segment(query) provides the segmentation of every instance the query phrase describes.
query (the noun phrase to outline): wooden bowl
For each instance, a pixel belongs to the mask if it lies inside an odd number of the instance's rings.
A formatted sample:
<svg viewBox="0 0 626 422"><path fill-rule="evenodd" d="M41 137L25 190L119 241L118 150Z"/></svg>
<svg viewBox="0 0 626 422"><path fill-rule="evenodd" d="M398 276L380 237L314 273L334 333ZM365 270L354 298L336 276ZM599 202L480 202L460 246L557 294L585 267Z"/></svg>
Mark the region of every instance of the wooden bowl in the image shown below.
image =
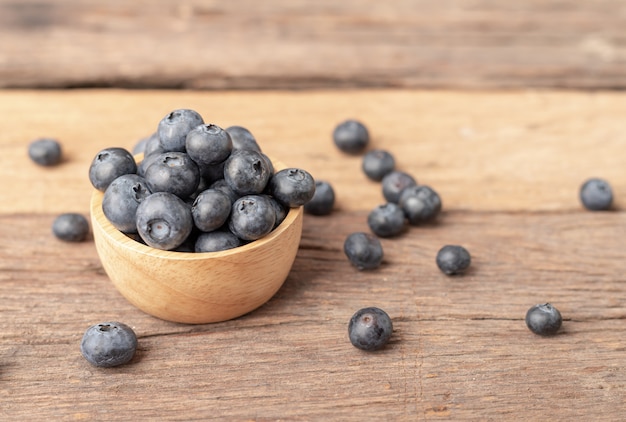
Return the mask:
<svg viewBox="0 0 626 422"><path fill-rule="evenodd" d="M302 231L303 207L292 208L282 223L269 234L261 239L240 247L220 252L196 253L173 252L155 249L131 239L111 225L102 212L103 193L95 190L91 198L91 222L96 248L105 271L119 292L131 303L148 314L169 321L193 324L217 322L235 318L252 311L264 304L277 292L287 278L297 253ZM285 167L274 162L276 170Z"/></svg>

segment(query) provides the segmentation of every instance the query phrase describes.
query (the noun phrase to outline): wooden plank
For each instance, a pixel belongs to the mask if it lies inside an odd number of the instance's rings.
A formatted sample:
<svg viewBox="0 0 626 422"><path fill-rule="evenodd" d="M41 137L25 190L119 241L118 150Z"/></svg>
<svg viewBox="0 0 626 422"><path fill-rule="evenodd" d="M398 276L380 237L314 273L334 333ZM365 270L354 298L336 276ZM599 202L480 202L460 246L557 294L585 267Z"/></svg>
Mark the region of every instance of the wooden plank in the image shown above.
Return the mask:
<svg viewBox="0 0 626 422"><path fill-rule="evenodd" d="M86 176L90 162L100 149L112 146L131 148L138 140L154 131L160 119L173 109L182 107L195 108L209 121L224 127L238 123L251 129L267 153L288 165L304 167L317 178L330 180L336 188L339 208L346 210L370 209L383 201L379 185L367 180L360 169L361 157L342 154L333 145L331 135L336 123L353 116L367 124L371 133L371 148L387 149L396 156L399 168L414 175L420 183L430 185L439 191L448 210L553 211L579 209L578 188L587 177L604 177L612 182L618 209L626 205L626 182L623 177L622 156L624 146L623 117L626 113L626 98L619 93L513 92L468 93L390 90L290 92L255 92L242 95L235 92L212 92L88 91L60 92L32 91L5 91L0 93L0 114L13 123L5 126L0 135L0 147L6 159L21 165L0 168L0 176L12 181L3 194L7 200L0 202L0 212L56 212L87 209L90 185ZM27 144L40 135L56 137L64 144L67 157L60 170L36 167L26 158ZM51 185L64 187L63 201L58 201Z"/></svg>
<svg viewBox="0 0 626 422"><path fill-rule="evenodd" d="M0 134L0 181L0 216L0 420L367 420L489 420L550 418L556 420L619 420L626 410L626 363L623 340L626 330L625 270L622 255L626 216L620 206L615 212L593 213L582 211L575 196L581 179L600 169L614 185L619 205L624 197L622 118L626 97L618 93L497 92L473 93L404 91L288 92L253 92L1 91L0 110L6 124ZM306 216L300 250L288 279L277 295L257 311L238 319L218 324L188 325L165 322L146 315L125 301L104 274L92 242L70 245L53 239L49 228L56 214L65 210L87 213L90 190L85 173L95 150L110 145L130 146L171 108L192 106L224 126L239 123L250 127L269 154L328 178L341 194L336 212L328 217ZM348 264L341 249L347 233L365 230L368 210L382 200L377 184L364 182L358 159L338 153L328 138L334 124L348 115L362 118L373 131L373 146L383 146L396 154L401 164L441 192L445 210L437 224L411 228L397 239L383 239L385 263L378 271L360 273ZM120 320L134 327L139 337L139 352L131 364L107 370L93 368L81 357L78 344L87 326L106 320ZM387 349L371 355L351 347L347 338L347 323L354 310L371 304L386 309L394 320L394 335ZM523 317L531 304L552 301L565 317L562 333L552 338L537 337L525 328ZM60 136L68 159L59 168L39 169L25 155L28 140L41 135ZM462 243L472 252L473 266L465 276L448 278L433 263L437 250L446 243Z"/></svg>
<svg viewBox="0 0 626 422"><path fill-rule="evenodd" d="M89 0L72 0L61 2L34 0L1 0L0 5L0 87L89 87L194 88L210 89L239 88L253 89L331 87L439 87L470 88L519 87L626 88L626 10L620 0L600 0L589 2L554 0L531 0L523 3L492 0L453 1L407 0L390 2L362 1L254 1L208 2L193 0L174 4L165 0L127 2L116 0L96 5Z"/></svg>
<svg viewBox="0 0 626 422"><path fill-rule="evenodd" d="M2 415L6 420L40 419L185 419L264 420L324 419L359 420L375 416L397 420L536 419L549 414L556 420L570 420L586 416L604 420L619 419L626 409L624 345L626 306L623 293L624 275L620 249L626 221L622 212L599 217L586 213L542 215L479 214L458 212L446 215L439 227L414 228L403 238L385 241L386 263L379 272L359 273L348 265L340 251L345 233L363 228L364 213L342 213L328 218L307 218L302 246L291 275L277 296L261 309L238 320L211 325L189 326L158 321L133 308L117 293L100 268L93 247L60 244L48 235L50 216L2 216L3 239L11 239L11 250L1 250L2 273ZM88 325L113 318L131 323L139 337L139 353L130 365L110 370L93 369L79 354L80 337ZM393 316L395 332L387 350L370 355L352 348L347 339L346 324L353 311L365 305L380 305ZM551 299L565 316L563 333L554 338L539 338L525 329L523 317L529 305ZM433 258L438 246L451 240L466 244L474 256L474 270L464 277L449 279L436 269ZM26 231L36 234L30 239L22 234Z"/></svg>

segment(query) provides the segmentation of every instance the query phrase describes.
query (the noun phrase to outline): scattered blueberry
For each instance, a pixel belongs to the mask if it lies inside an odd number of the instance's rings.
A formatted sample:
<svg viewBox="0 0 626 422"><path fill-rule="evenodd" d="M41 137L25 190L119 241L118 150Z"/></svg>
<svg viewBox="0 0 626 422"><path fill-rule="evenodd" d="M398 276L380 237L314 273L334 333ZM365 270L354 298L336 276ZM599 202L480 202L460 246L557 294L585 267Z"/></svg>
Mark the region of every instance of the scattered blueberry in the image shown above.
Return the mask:
<svg viewBox="0 0 626 422"><path fill-rule="evenodd" d="M232 140L233 145L233 149L238 150L244 149L249 150L253 150L258 152L262 152L255 138L251 132L247 129L241 126L231 126L226 128L226 132L228 132Z"/></svg>
<svg viewBox="0 0 626 422"><path fill-rule="evenodd" d="M358 310L351 318L348 327L349 338L353 346L362 350L369 351L373 351L381 349L388 343L393 331L393 327L391 319L387 313L381 309L376 307L369 307Z"/></svg>
<svg viewBox="0 0 626 422"><path fill-rule="evenodd" d="M87 329L83 336L80 347L83 357L91 364L98 367L112 367L122 365L127 363L132 359L135 354L137 346L137 338L133 330L125 324L118 322L104 322L92 326Z"/></svg>
<svg viewBox="0 0 626 422"><path fill-rule="evenodd" d="M229 221L229 228L232 233L243 240L251 241L259 239L271 232L274 227L276 216L274 208L266 196L259 195L247 195L240 198L233 204Z"/></svg>
<svg viewBox="0 0 626 422"><path fill-rule="evenodd" d="M157 132L160 140L161 146L166 152L185 152L186 138L189 132L196 127L204 123L203 119L200 114L193 110L187 109L179 109L171 112L162 119L159 123Z"/></svg>
<svg viewBox="0 0 626 422"><path fill-rule="evenodd" d="M42 166L53 166L60 163L62 156L62 151L60 143L57 140L49 138L42 138L34 141L29 145L28 154L32 161Z"/></svg>
<svg viewBox="0 0 626 422"><path fill-rule="evenodd" d="M400 196L399 204L403 210L410 224L415 225L433 220L440 213L442 205L439 195L431 188L425 185L410 186L403 190Z"/></svg>
<svg viewBox="0 0 626 422"><path fill-rule="evenodd" d="M200 181L200 173L197 165L186 153L178 152L167 152L159 155L149 166L145 171L145 178L152 192L169 192L175 194L181 198L185 198L194 193Z"/></svg>
<svg viewBox="0 0 626 422"><path fill-rule="evenodd" d="M556 334L562 324L562 317L559 311L549 303L535 305L528 310L525 319L527 327L535 334L547 336Z"/></svg>
<svg viewBox="0 0 626 422"><path fill-rule="evenodd" d="M93 186L97 189L104 192L111 182L120 176L137 172L137 165L131 153L125 149L116 147L107 148L99 152L93 159L89 169L89 179Z"/></svg>
<svg viewBox="0 0 626 422"><path fill-rule="evenodd" d="M139 205L151 192L145 179L135 174L127 174L117 178L109 185L104 194L102 204L103 212L111 224L123 233L136 233L136 212Z"/></svg>
<svg viewBox="0 0 626 422"><path fill-rule="evenodd" d="M373 150L366 153L363 158L362 165L362 169L368 178L374 181L381 181L385 176L393 171L395 167L395 159L390 153L384 150Z"/></svg>
<svg viewBox="0 0 626 422"><path fill-rule="evenodd" d="M159 192L151 194L147 197L139 204L136 214L136 225L139 234L146 244L154 248L165 250L173 250L182 244L190 234L193 228L193 220L190 207L184 201L174 194L167 192Z"/></svg>
<svg viewBox="0 0 626 422"><path fill-rule="evenodd" d="M406 219L403 211L400 206L394 203L387 203L378 206L371 211L368 216L367 223L374 234L381 237L390 237L398 235L406 228Z"/></svg>
<svg viewBox="0 0 626 422"><path fill-rule="evenodd" d="M270 169L265 158L259 152L251 150L234 150L224 164L224 178L233 191L241 196L262 193L267 185L271 176Z"/></svg>
<svg viewBox="0 0 626 422"><path fill-rule="evenodd" d="M437 265L442 272L448 275L458 274L464 272L470 265L471 261L471 257L466 248L458 245L446 245L439 250L436 259Z"/></svg>
<svg viewBox="0 0 626 422"><path fill-rule="evenodd" d="M400 199L400 195L404 189L411 186L415 186L417 183L413 177L407 173L400 171L392 171L382 178L382 193L387 202L398 203Z"/></svg>
<svg viewBox="0 0 626 422"><path fill-rule="evenodd" d="M598 178L591 178L584 182L580 189L579 197L584 207L589 210L593 211L610 210L613 200L613 193L610 184L605 180Z"/></svg>
<svg viewBox="0 0 626 422"><path fill-rule="evenodd" d="M331 184L325 181L315 181L315 191L311 200L304 204L304 211L310 214L319 216L328 215L332 212L335 201L335 194Z"/></svg>
<svg viewBox="0 0 626 422"><path fill-rule="evenodd" d="M310 173L302 169L296 168L288 168L276 172L270 180L268 186L268 192L280 203L287 207L298 207L303 205L310 201L314 195L316 187L315 182Z"/></svg>
<svg viewBox="0 0 626 422"><path fill-rule="evenodd" d="M191 210L195 226L200 230L204 232L209 232L217 229L223 226L227 221L231 211L232 204L230 199L227 194L219 190L213 189L207 189L200 193L193 203Z"/></svg>
<svg viewBox="0 0 626 422"><path fill-rule="evenodd" d="M377 237L368 233L360 232L349 234L344 243L344 252L353 266L360 270L371 270L379 267L383 258L383 251L381 243Z"/></svg>
<svg viewBox="0 0 626 422"><path fill-rule="evenodd" d="M72 213L65 213L58 216L54 221L52 225L52 232L58 239L69 242L81 242L85 240L89 232L89 224L86 218L82 214Z"/></svg>
<svg viewBox="0 0 626 422"><path fill-rule="evenodd" d="M335 128L333 132L333 140L335 144L341 151L352 154L360 153L365 149L369 142L369 133L366 127L359 121L350 119L340 123Z"/></svg>
<svg viewBox="0 0 626 422"><path fill-rule="evenodd" d="M198 165L201 169L224 162L229 156L233 148L232 141L230 135L219 126L212 124L203 124L194 128L187 134L186 141L186 152Z"/></svg>
<svg viewBox="0 0 626 422"><path fill-rule="evenodd" d="M214 252L226 250L238 247L242 244L241 240L239 238L229 231L217 230L219 231L214 231L200 234L197 239L195 245L195 252Z"/></svg>

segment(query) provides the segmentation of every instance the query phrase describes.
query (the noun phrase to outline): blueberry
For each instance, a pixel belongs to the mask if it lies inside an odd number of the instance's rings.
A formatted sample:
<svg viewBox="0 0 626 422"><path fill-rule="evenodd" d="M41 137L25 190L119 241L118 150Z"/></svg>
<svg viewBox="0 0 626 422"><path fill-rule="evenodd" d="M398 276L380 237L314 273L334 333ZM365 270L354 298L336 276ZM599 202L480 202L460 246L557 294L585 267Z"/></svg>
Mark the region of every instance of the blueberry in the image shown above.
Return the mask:
<svg viewBox="0 0 626 422"><path fill-rule="evenodd" d="M118 322L105 322L89 327L84 334L82 339L80 348L82 354L87 361L93 365L99 367L112 367L122 365L127 363L132 359L135 354L137 346L137 338L133 330L125 324Z"/></svg>
<svg viewBox="0 0 626 422"><path fill-rule="evenodd" d="M158 192L152 194L147 197L139 204L136 214L136 224L138 232L145 243L151 247L166 250L173 250L182 244L191 233L193 226L193 220L190 207L176 195L168 192Z"/></svg>
<svg viewBox="0 0 626 422"><path fill-rule="evenodd" d="M226 128L226 132L228 132L232 140L233 144L233 149L238 150L244 149L249 150L253 150L258 152L262 152L255 138L251 132L247 129L243 127L239 126L231 126Z"/></svg>
<svg viewBox="0 0 626 422"><path fill-rule="evenodd" d="M368 216L367 222L372 232L381 237L391 237L402 233L406 226L406 221L404 213L400 207L400 206L394 203L388 203L378 206L371 211Z"/></svg>
<svg viewBox="0 0 626 422"><path fill-rule="evenodd" d="M381 243L378 238L368 233L360 232L349 234L344 243L344 252L353 266L360 270L371 270L379 267L383 258L383 251Z"/></svg>
<svg viewBox="0 0 626 422"><path fill-rule="evenodd" d="M146 142L145 147L143 151L145 157L155 154L160 154L166 152L162 146L157 132L156 132L148 138Z"/></svg>
<svg viewBox="0 0 626 422"><path fill-rule="evenodd" d="M178 152L167 152L159 155L145 171L145 178L152 192L169 192L175 194L181 198L185 198L194 193L200 181L200 173L196 164L186 153Z"/></svg>
<svg viewBox="0 0 626 422"><path fill-rule="evenodd" d="M194 128L187 134L186 141L186 150L189 155L198 165L201 169L205 167L221 163L225 161L229 156L233 147L230 135L219 126L212 124L203 124Z"/></svg>
<svg viewBox="0 0 626 422"><path fill-rule="evenodd" d="M327 215L331 213L333 209L335 201L335 194L331 184L325 181L315 181L315 191L313 196L304 206L304 211L313 215Z"/></svg>
<svg viewBox="0 0 626 422"><path fill-rule="evenodd" d="M400 171L392 171L382 178L382 192L384 197L388 202L397 203L399 202L401 192L408 187L417 185L416 181L410 174Z"/></svg>
<svg viewBox="0 0 626 422"><path fill-rule="evenodd" d="M219 230L200 234L197 239L195 245L195 252L215 252L239 247L242 243L239 238L229 231L223 231Z"/></svg>
<svg viewBox="0 0 626 422"><path fill-rule="evenodd" d="M351 318L348 327L349 338L353 346L366 351L373 351L381 349L388 343L393 331L392 321L387 313L381 309L376 307L369 307L358 310Z"/></svg>
<svg viewBox="0 0 626 422"><path fill-rule="evenodd" d="M210 184L216 181L224 179L224 173L225 161L223 162L212 165L204 166L203 165L200 169L202 177L206 179Z"/></svg>
<svg viewBox="0 0 626 422"><path fill-rule="evenodd" d="M275 219L274 228L278 227L286 217L289 211L289 209L285 207L269 195L261 195L268 199L273 208L275 212Z"/></svg>
<svg viewBox="0 0 626 422"><path fill-rule="evenodd" d="M599 178L591 178L584 182L580 189L579 196L584 207L589 210L594 211L609 210L611 207L613 199L613 195L611 187L607 181Z"/></svg>
<svg viewBox="0 0 626 422"><path fill-rule="evenodd" d="M360 122L356 120L349 119L337 125L333 132L333 139L335 144L341 151L352 154L360 153L364 150L369 142L369 133L366 127Z"/></svg>
<svg viewBox="0 0 626 422"><path fill-rule="evenodd" d="M259 152L251 150L234 150L224 164L224 178L233 191L240 196L254 194L259 194L263 192L271 176L270 169L267 162Z"/></svg>
<svg viewBox="0 0 626 422"><path fill-rule="evenodd" d="M150 143L152 149L154 144L159 145L159 141L158 136L156 132L148 136L141 139L135 144L132 150L132 155L144 154L147 155L149 154L146 151L146 146Z"/></svg>
<svg viewBox="0 0 626 422"><path fill-rule="evenodd" d="M267 197L259 195L247 195L238 199L232 206L231 215L229 222L229 228L233 234L243 240L256 240L268 234L274 227L276 216L275 211Z"/></svg>
<svg viewBox="0 0 626 422"><path fill-rule="evenodd" d="M139 205L151 192L145 179L135 174L127 174L119 177L113 181L105 191L102 203L103 212L111 224L120 231L126 233L136 233L136 212Z"/></svg>
<svg viewBox="0 0 626 422"><path fill-rule="evenodd" d="M240 196L232 190L232 189L228 184L225 179L220 179L210 184L209 188L219 190L227 194L232 204L233 203L240 197Z"/></svg>
<svg viewBox="0 0 626 422"><path fill-rule="evenodd" d="M528 328L535 334L548 336L549 335L554 335L560 328L562 324L562 318L560 312L553 306L549 303L535 305L528 310L526 314L525 321Z"/></svg>
<svg viewBox="0 0 626 422"><path fill-rule="evenodd" d="M288 168L276 172L270 180L268 186L268 193L276 199L280 203L289 208L302 206L311 200L314 195L316 187L315 182L310 173L302 169L296 168Z"/></svg>
<svg viewBox="0 0 626 422"><path fill-rule="evenodd" d="M213 189L208 189L200 193L193 203L191 210L195 226L200 230L204 232L209 232L218 229L226 223L230 214L232 204L230 199L227 194L219 190Z"/></svg>
<svg viewBox="0 0 626 422"><path fill-rule="evenodd" d="M58 216L54 221L52 225L52 232L58 239L69 242L81 242L85 240L89 232L89 224L86 218L82 214L72 213L65 213Z"/></svg>
<svg viewBox="0 0 626 422"><path fill-rule="evenodd" d="M362 165L362 169L368 178L375 181L381 181L383 177L392 172L395 167L395 159L389 152L382 150L373 150L366 153L363 158Z"/></svg>
<svg viewBox="0 0 626 422"><path fill-rule="evenodd" d="M28 154L32 161L42 166L53 166L60 163L62 156L62 151L60 143L57 140L49 138L42 138L34 141L29 145Z"/></svg>
<svg viewBox="0 0 626 422"><path fill-rule="evenodd" d="M162 119L159 123L157 132L160 140L161 146L166 152L185 152L186 138L189 132L196 127L204 123L200 114L193 110L187 109L179 109L171 112Z"/></svg>
<svg viewBox="0 0 626 422"><path fill-rule="evenodd" d="M145 174L148 167L157 160L162 153L155 153L148 155L144 155L143 159L141 160L137 166L137 174L141 176L141 177L145 177Z"/></svg>
<svg viewBox="0 0 626 422"><path fill-rule="evenodd" d="M408 219L410 224L415 225L433 220L440 213L442 205L440 197L433 189L428 186L422 185L409 187L402 191L399 204L403 210Z"/></svg>
<svg viewBox="0 0 626 422"><path fill-rule="evenodd" d="M446 245L439 250L436 257L436 261L437 265L442 272L448 275L458 274L464 272L470 265L471 261L471 257L466 248L458 245Z"/></svg>
<svg viewBox="0 0 626 422"><path fill-rule="evenodd" d="M110 183L118 177L123 175L137 172L137 165L131 153L125 149L116 147L107 148L99 152L93 159L89 169L89 179L93 186L100 191L104 192Z"/></svg>

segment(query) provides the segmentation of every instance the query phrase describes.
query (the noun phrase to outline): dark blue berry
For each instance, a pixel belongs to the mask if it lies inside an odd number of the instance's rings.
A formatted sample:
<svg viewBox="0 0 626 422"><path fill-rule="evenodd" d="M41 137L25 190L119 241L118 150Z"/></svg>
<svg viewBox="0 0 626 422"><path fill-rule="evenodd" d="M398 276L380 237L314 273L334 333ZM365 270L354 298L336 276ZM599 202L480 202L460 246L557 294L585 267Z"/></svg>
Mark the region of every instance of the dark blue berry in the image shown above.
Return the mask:
<svg viewBox="0 0 626 422"><path fill-rule="evenodd" d="M311 200L314 195L316 187L315 182L310 173L302 169L296 168L288 168L276 172L270 180L268 186L268 193L276 199L280 203L289 208L302 206Z"/></svg>
<svg viewBox="0 0 626 422"><path fill-rule="evenodd" d="M34 141L29 145L28 154L32 161L42 166L54 166L61 162L62 155L62 151L60 143L57 140L49 138L42 138Z"/></svg>
<svg viewBox="0 0 626 422"><path fill-rule="evenodd" d="M190 206L188 205L177 196L168 192L159 192L151 194L140 203L136 213L136 225L139 234L146 244L154 248L166 250L173 250L182 244L191 233L193 226L193 220Z"/></svg>
<svg viewBox="0 0 626 422"><path fill-rule="evenodd" d="M144 178L134 174L127 174L119 177L112 182L106 190L103 197L102 206L103 212L111 224L119 230L125 233L136 233L136 212L139 205L151 192Z"/></svg>
<svg viewBox="0 0 626 422"><path fill-rule="evenodd" d="M82 214L72 213L65 213L57 216L52 225L52 232L58 239L69 242L80 242L85 240L89 232L89 224L86 218Z"/></svg>
<svg viewBox="0 0 626 422"><path fill-rule="evenodd" d="M206 167L218 164L224 162L229 156L233 148L232 141L230 135L219 126L212 124L207 125L203 124L196 127L189 132L186 138L186 153L197 163L201 170Z"/></svg>
<svg viewBox="0 0 626 422"><path fill-rule="evenodd" d="M195 245L195 252L214 252L231 249L239 246L243 243L239 238L229 231L217 230L219 231L214 231L200 234L197 239Z"/></svg>
<svg viewBox="0 0 626 422"><path fill-rule="evenodd" d="M440 213L442 205L439 195L431 188L425 185L416 185L409 187L402 191L400 198L399 204L408 219L410 224L415 225L433 220Z"/></svg>
<svg viewBox="0 0 626 422"><path fill-rule="evenodd" d="M393 331L393 327L391 319L387 313L381 309L376 307L368 307L359 310L351 317L348 327L349 338L353 346L366 351L373 351L381 349L388 343Z"/></svg>
<svg viewBox="0 0 626 422"><path fill-rule="evenodd" d="M381 181L383 177L392 172L395 167L395 159L389 152L382 150L373 150L366 153L363 158L362 165L362 169L368 178L375 181Z"/></svg>
<svg viewBox="0 0 626 422"><path fill-rule="evenodd" d="M131 153L125 149L116 147L107 148L99 152L93 159L89 169L89 179L93 186L97 189L104 192L111 182L120 176L137 172L137 165Z"/></svg>
<svg viewBox="0 0 626 422"><path fill-rule="evenodd" d="M442 272L448 275L458 274L463 272L471 265L471 257L468 251L464 247L457 245L446 245L438 251L436 258L437 265Z"/></svg>
<svg viewBox="0 0 626 422"><path fill-rule="evenodd" d="M270 169L266 160L259 152L251 150L234 150L224 164L224 178L233 191L240 196L254 194L259 194L263 192L269 181L271 176Z"/></svg>
<svg viewBox="0 0 626 422"><path fill-rule="evenodd" d="M258 152L262 152L255 138L251 132L247 129L243 127L239 126L231 126L226 128L226 132L228 132L232 140L233 145L233 149L238 150L244 149L249 150L253 150Z"/></svg>
<svg viewBox="0 0 626 422"><path fill-rule="evenodd" d="M224 173L225 161L223 162L212 165L204 166L200 168L201 173L202 177L206 180L211 184L219 180L224 180Z"/></svg>
<svg viewBox="0 0 626 422"><path fill-rule="evenodd" d="M559 311L549 303L535 305L528 310L525 319L527 327L535 334L548 336L549 335L555 335L562 325L562 317Z"/></svg>
<svg viewBox="0 0 626 422"><path fill-rule="evenodd" d="M147 155L146 152L146 146L147 146L149 142L156 142L158 145L159 141L158 136L156 132L148 136L143 138L138 141L134 146L132 150L132 155L144 154Z"/></svg>
<svg viewBox="0 0 626 422"><path fill-rule="evenodd" d="M381 237L390 237L398 235L406 228L406 218L400 206L394 203L387 203L378 206L371 211L368 216L367 222L372 232Z"/></svg>
<svg viewBox="0 0 626 422"><path fill-rule="evenodd" d="M152 192L170 192L182 198L186 198L194 193L200 181L200 173L197 165L186 153L178 152L167 152L157 156L145 171L145 178Z"/></svg>
<svg viewBox="0 0 626 422"><path fill-rule="evenodd" d="M99 367L112 367L122 365L127 363L132 359L135 354L137 346L137 338L133 330L125 324L118 322L105 322L89 327L84 334L81 343L80 349L82 354L87 361L93 365Z"/></svg>
<svg viewBox="0 0 626 422"><path fill-rule="evenodd" d="M341 151L352 154L360 153L365 149L369 142L369 133L366 127L359 121L350 119L340 123L335 128L333 132L333 139L335 144Z"/></svg>
<svg viewBox="0 0 626 422"><path fill-rule="evenodd" d="M613 200L613 195L611 187L607 181L599 178L593 178L588 180L581 186L579 196L582 203L585 208L592 211L610 210Z"/></svg>
<svg viewBox="0 0 626 422"><path fill-rule="evenodd" d="M145 147L143 151L145 157L155 154L157 155L166 152L161 145L159 137L157 132L153 133L146 141Z"/></svg>
<svg viewBox="0 0 626 422"><path fill-rule="evenodd" d="M395 203L399 202L402 191L408 187L417 185L416 181L410 174L400 171L392 171L382 178L382 193L387 202Z"/></svg>
<svg viewBox="0 0 626 422"><path fill-rule="evenodd" d="M231 204L235 202L240 196L232 190L232 189L228 184L225 179L219 179L212 183L209 187L212 189L220 190L228 196L231 202Z"/></svg>
<svg viewBox="0 0 626 422"><path fill-rule="evenodd" d="M335 201L335 194L331 184L325 181L315 181L315 191L313 197L304 206L304 211L310 214L322 216L323 215L327 215L331 213L333 209Z"/></svg>
<svg viewBox="0 0 626 422"><path fill-rule="evenodd" d="M209 232L217 229L223 226L227 221L231 211L232 204L230 199L227 194L219 190L213 189L207 189L199 194L193 203L191 210L195 226L200 230L204 232Z"/></svg>
<svg viewBox="0 0 626 422"><path fill-rule="evenodd" d="M161 146L166 152L176 151L177 152L185 152L186 142L186 138L189 132L196 127L204 123L200 114L193 110L187 109L179 109L171 112L162 119L159 123L157 132L160 140Z"/></svg>
<svg viewBox="0 0 626 422"><path fill-rule="evenodd" d="M286 217L289 211L289 209L278 202L272 196L268 195L260 195L267 198L272 206L275 212L275 218L274 228L278 227Z"/></svg>
<svg viewBox="0 0 626 422"><path fill-rule="evenodd" d="M371 270L379 267L383 258L383 250L382 245L378 238L368 233L360 232L349 234L344 243L344 252L351 263L353 265L360 270Z"/></svg>
<svg viewBox="0 0 626 422"><path fill-rule="evenodd" d="M229 228L231 232L241 239L250 241L259 239L271 232L275 225L276 214L274 209L267 197L259 195L247 195L240 198L233 204L229 221Z"/></svg>

